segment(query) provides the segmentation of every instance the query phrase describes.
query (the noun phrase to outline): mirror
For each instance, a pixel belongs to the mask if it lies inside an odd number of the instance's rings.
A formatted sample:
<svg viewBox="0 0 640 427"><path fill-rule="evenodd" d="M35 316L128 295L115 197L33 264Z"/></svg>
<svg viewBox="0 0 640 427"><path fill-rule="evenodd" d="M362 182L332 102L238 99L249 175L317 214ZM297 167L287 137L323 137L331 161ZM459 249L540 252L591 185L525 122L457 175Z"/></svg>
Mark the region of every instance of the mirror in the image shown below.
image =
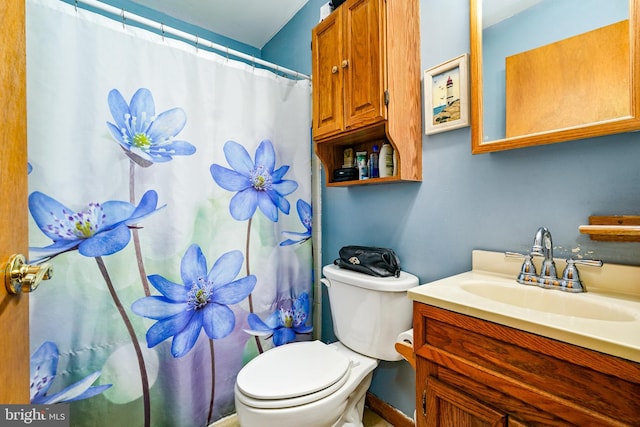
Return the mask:
<svg viewBox="0 0 640 427"><path fill-rule="evenodd" d="M590 1L587 6L583 0L521 0L508 2L497 0L470 0L470 25L471 125L472 153L476 154L640 130L640 0ZM520 9L507 11L494 9L494 3L502 7L520 5ZM585 79L584 87L568 90L567 86ZM611 42L612 35L614 31L620 42ZM617 51L615 62L610 58L613 50ZM618 82L615 90L610 86L612 81ZM599 63L607 66L598 68ZM602 54L599 60L592 60Z"/></svg>

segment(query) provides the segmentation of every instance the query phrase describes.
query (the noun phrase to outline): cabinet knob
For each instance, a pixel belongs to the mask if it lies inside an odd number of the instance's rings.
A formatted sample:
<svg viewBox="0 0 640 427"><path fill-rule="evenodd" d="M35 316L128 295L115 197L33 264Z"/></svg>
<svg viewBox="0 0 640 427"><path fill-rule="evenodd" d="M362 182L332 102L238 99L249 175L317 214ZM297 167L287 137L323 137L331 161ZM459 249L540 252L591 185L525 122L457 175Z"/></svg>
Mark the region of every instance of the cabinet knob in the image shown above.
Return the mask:
<svg viewBox="0 0 640 427"><path fill-rule="evenodd" d="M336 74L338 71L338 67L334 65L331 70L331 72L332 74Z"/></svg>
<svg viewBox="0 0 640 427"><path fill-rule="evenodd" d="M349 64L348 60L344 59L346 60L343 60L341 64L342 68L347 68Z"/></svg>

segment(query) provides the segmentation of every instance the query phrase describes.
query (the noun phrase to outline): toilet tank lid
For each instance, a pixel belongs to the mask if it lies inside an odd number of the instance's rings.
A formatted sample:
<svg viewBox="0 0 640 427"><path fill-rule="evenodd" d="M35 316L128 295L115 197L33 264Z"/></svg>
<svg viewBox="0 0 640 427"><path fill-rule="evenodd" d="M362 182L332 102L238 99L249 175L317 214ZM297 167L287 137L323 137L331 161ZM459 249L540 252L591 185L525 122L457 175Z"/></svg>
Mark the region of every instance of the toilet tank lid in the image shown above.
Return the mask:
<svg viewBox="0 0 640 427"><path fill-rule="evenodd" d="M403 292L419 285L419 281L417 277L402 270L399 277L377 277L354 271L341 268L333 264L323 266L323 275L330 280L334 280L339 281L363 288L379 291L394 292Z"/></svg>

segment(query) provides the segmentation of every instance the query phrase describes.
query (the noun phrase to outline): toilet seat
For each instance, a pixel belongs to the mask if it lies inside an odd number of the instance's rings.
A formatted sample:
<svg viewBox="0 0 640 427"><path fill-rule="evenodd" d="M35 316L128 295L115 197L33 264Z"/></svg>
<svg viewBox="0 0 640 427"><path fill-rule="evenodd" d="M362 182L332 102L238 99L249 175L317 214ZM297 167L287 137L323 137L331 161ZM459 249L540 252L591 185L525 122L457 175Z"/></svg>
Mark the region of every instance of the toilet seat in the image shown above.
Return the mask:
<svg viewBox="0 0 640 427"><path fill-rule="evenodd" d="M237 396L245 404L255 408L280 408L301 405L319 400L333 393L344 385L349 376L351 365L350 359L335 348L319 341L309 341L289 344L271 349L250 361L239 373L236 380Z"/></svg>

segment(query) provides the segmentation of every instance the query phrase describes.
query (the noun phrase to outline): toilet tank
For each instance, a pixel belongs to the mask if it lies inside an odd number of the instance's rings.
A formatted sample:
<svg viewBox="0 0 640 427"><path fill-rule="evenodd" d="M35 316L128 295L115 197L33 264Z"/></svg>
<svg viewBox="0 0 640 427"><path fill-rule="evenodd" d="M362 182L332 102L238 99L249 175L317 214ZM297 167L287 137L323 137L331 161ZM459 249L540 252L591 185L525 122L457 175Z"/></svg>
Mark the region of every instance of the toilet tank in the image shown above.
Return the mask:
<svg viewBox="0 0 640 427"><path fill-rule="evenodd" d="M340 342L352 350L373 358L390 361L402 360L402 356L395 351L395 342L400 333L412 327L412 302L407 296L407 290L418 285L418 277L402 271L399 277L377 277L341 268L335 265L328 265L323 268L323 282L327 287L333 322L334 333Z"/></svg>

